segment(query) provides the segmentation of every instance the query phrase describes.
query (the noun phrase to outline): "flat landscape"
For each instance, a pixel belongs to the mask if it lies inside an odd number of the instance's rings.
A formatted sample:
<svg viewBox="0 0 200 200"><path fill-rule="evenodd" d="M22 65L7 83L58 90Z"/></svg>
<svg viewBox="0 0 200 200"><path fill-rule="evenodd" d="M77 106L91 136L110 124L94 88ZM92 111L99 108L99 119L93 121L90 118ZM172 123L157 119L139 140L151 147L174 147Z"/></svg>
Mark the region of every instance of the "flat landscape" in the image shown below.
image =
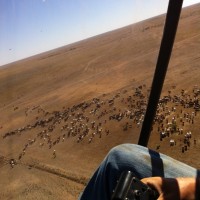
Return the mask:
<svg viewBox="0 0 200 200"><path fill-rule="evenodd" d="M47 52L0 67L0 178L0 199L19 200L32 199L47 200L76 200L94 171L111 148L122 143L137 143L143 120L156 64L165 21L165 14L144 21ZM200 105L199 101L200 89L200 4L182 9L181 17L172 54L148 147L159 152L164 153L195 167L200 168L200 139L199 135L200 125Z"/></svg>

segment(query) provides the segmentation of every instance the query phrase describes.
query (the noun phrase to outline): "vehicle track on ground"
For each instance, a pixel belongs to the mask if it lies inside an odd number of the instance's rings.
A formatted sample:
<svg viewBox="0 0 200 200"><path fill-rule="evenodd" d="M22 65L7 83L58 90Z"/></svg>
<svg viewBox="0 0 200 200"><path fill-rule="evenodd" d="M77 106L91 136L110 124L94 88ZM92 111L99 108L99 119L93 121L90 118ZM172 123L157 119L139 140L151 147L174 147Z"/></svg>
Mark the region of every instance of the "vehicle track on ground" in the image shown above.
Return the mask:
<svg viewBox="0 0 200 200"><path fill-rule="evenodd" d="M20 165L28 167L31 169L32 168L49 173L60 177L65 178L68 180L75 182L79 184L86 185L88 181L89 180L85 177L81 177L78 175L65 171L61 169L56 168L40 162L34 162L34 161L31 163L16 160L16 165ZM10 164L10 161L12 158L7 157L0 155L0 168L4 167L5 166Z"/></svg>

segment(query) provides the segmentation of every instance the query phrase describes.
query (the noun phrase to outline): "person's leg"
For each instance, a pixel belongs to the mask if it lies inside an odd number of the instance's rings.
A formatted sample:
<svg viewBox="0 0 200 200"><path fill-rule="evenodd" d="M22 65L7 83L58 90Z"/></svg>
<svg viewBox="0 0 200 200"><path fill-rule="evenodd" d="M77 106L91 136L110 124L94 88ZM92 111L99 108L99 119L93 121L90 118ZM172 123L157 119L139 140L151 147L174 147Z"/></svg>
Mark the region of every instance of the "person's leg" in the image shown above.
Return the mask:
<svg viewBox="0 0 200 200"><path fill-rule="evenodd" d="M113 148L108 154L104 160L94 174L86 187L80 199L83 200L110 200L114 189L119 178L121 173L128 170L132 171L139 179L147 177L157 176L168 177L168 178L173 177L183 177L187 176L192 177L197 176L197 170L189 166L184 164L165 155L149 150L148 148L137 145L131 144L124 144Z"/></svg>

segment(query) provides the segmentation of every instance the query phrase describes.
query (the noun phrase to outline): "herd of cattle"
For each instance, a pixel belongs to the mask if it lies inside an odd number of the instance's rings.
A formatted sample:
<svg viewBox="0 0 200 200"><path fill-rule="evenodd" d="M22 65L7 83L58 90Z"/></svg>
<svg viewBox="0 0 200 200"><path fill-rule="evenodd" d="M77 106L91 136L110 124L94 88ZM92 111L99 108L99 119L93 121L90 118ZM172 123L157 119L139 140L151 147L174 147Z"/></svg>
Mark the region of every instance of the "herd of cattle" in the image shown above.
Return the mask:
<svg viewBox="0 0 200 200"><path fill-rule="evenodd" d="M27 132L33 130L39 130L31 139L30 137L24 145L17 159L20 160L26 153L27 148L30 148L33 144L37 143L40 148L48 147L52 153L52 157L56 158L56 152L55 147L61 142L65 142L66 139L74 137L77 143L83 142L87 144L94 142L94 138L101 138L110 134L113 130L113 123L118 123L118 127L122 129L119 131L126 131L134 127L141 127L144 117L147 105L148 98L150 90L144 85L135 88L125 89L117 92L113 95L109 94L105 94L100 97L87 101L85 101L67 108L63 107L61 111L48 112L41 108L41 106L34 106L31 110L36 110L38 114L32 124L27 125L3 134L3 139L16 135L21 136ZM169 146L173 146L176 145L176 135L182 135L182 136L179 142L182 142L181 150L182 152L186 151L191 144L191 140L193 140L193 144L196 145L197 140L192 137L191 126L195 123L195 119L200 109L199 99L200 91L196 85L190 93L182 89L179 94L172 94L173 90L168 92L168 94L161 98L158 105L156 115L154 121L153 131L157 133L161 144L163 140L169 140ZM25 111L26 118L30 116L27 108Z"/></svg>

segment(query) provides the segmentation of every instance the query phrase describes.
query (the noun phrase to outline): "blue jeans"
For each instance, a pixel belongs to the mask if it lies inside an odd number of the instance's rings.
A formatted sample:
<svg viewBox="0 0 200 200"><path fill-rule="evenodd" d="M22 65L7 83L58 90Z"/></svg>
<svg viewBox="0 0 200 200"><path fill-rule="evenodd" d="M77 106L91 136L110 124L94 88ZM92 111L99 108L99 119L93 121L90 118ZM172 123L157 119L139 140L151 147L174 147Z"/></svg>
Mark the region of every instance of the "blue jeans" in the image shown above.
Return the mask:
<svg viewBox="0 0 200 200"><path fill-rule="evenodd" d="M183 177L195 177L200 176L200 171L194 168L165 155L151 150L145 147L133 144L123 144L113 148L108 154L94 174L83 192L79 200L110 200L114 189L119 178L121 173L128 170L132 171L136 176L137 178L141 179L147 177L159 176L168 178Z"/></svg>

